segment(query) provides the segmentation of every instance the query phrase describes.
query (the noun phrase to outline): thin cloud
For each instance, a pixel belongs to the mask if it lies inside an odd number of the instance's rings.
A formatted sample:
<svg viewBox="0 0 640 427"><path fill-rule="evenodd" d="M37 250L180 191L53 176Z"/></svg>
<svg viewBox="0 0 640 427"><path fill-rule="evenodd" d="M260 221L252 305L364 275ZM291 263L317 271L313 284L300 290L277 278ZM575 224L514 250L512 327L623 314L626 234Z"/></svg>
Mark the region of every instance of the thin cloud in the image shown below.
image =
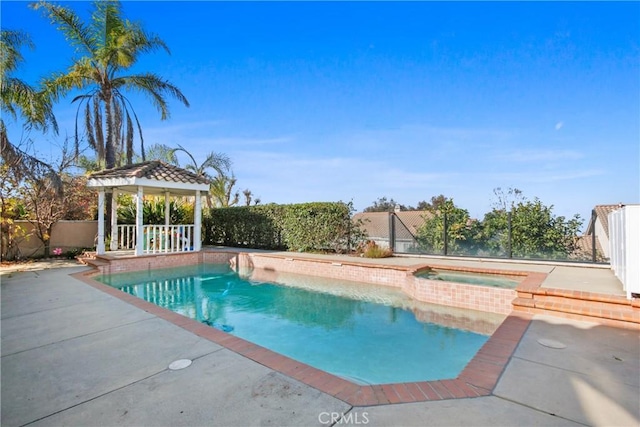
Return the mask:
<svg viewBox="0 0 640 427"><path fill-rule="evenodd" d="M268 137L264 138L252 137L239 137L217 138L207 140L211 143L217 146L230 146L239 147L256 146L280 144L288 143L295 141L295 138L291 136L281 136L279 137Z"/></svg>
<svg viewBox="0 0 640 427"><path fill-rule="evenodd" d="M560 150L547 149L543 150L520 150L503 153L498 153L493 156L494 159L503 161L523 163L542 162L547 162L565 160L576 160L584 158L584 154L574 150Z"/></svg>
<svg viewBox="0 0 640 427"><path fill-rule="evenodd" d="M190 133L193 131L201 131L204 129L208 129L218 127L226 123L224 120L203 120L201 121L191 121L193 122L186 121L178 123L168 123L165 125L161 124L154 127L143 127L143 133L151 135L170 135Z"/></svg>
<svg viewBox="0 0 640 427"><path fill-rule="evenodd" d="M443 127L421 124L407 124L394 128L372 129L361 130L348 135L340 136L349 142L370 144L373 143L383 144L403 142L404 143L423 143L427 142L436 144L458 142L466 144L476 142L480 144L484 144L488 141L505 141L515 135L515 131L508 129L476 128L452 127Z"/></svg>
<svg viewBox="0 0 640 427"><path fill-rule="evenodd" d="M238 188L248 188L265 203L294 203L316 201L353 201L357 209L361 210L382 196L392 197L400 203L414 204L418 201L441 193L451 186L452 182L461 181L456 173L446 173L413 171L392 167L383 161L344 156L312 157L306 154L281 153L262 151L242 151L235 154L234 170L238 179Z"/></svg>
<svg viewBox="0 0 640 427"><path fill-rule="evenodd" d="M605 171L601 169L589 169L587 170L569 170L550 173L539 171L507 172L503 173L497 173L477 174L476 176L480 179L488 180L498 182L507 182L516 184L525 183L549 183L553 182L578 180L605 175Z"/></svg>
<svg viewBox="0 0 640 427"><path fill-rule="evenodd" d="M203 159L212 151L228 155L234 162L242 153L238 151L248 147L274 145L280 145L295 141L295 138L287 136L278 137L256 138L243 137L215 138L199 136L195 137L182 135L178 132L174 133L167 132L163 132L156 135L145 132L145 145L163 144L172 147L177 147L178 144L184 147L197 159Z"/></svg>

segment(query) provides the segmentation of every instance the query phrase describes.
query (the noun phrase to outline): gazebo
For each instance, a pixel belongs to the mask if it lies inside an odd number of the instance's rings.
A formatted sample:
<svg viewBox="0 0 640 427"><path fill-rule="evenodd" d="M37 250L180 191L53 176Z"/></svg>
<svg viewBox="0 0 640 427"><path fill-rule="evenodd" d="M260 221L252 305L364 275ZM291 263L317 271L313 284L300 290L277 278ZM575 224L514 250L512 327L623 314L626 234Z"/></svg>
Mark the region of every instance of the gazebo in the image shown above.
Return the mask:
<svg viewBox="0 0 640 427"><path fill-rule="evenodd" d="M189 171L160 161L148 161L93 173L89 176L87 186L98 191L98 225L97 254L105 254L105 194L112 191L111 218L111 239L109 247L111 251L122 249L135 249L135 255L197 251L201 249L201 230L202 216L201 194L210 190L208 180ZM170 200L171 196L188 196L195 197L194 224L170 224ZM165 196L165 225L143 224L143 195ZM117 195L121 193L136 194L136 225L117 225Z"/></svg>

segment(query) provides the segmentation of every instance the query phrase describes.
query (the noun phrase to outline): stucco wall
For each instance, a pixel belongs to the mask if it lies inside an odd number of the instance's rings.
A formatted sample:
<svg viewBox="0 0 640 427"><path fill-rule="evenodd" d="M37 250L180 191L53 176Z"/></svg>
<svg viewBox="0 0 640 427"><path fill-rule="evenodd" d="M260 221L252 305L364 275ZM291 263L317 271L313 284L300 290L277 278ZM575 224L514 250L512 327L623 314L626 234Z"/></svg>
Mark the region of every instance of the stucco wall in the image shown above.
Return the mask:
<svg viewBox="0 0 640 427"><path fill-rule="evenodd" d="M97 234L97 221L60 221L53 225L51 236L51 249L60 248L63 253L70 250L95 247L95 241ZM27 221L15 221L15 226L21 226L25 231L26 236L19 238L18 248L22 257L42 256L44 252L44 247L42 243L34 233L34 226Z"/></svg>
<svg viewBox="0 0 640 427"><path fill-rule="evenodd" d="M599 242L603 252L605 258L610 258L609 243L609 239L607 235L601 222L600 218L598 218L595 223L595 234Z"/></svg>

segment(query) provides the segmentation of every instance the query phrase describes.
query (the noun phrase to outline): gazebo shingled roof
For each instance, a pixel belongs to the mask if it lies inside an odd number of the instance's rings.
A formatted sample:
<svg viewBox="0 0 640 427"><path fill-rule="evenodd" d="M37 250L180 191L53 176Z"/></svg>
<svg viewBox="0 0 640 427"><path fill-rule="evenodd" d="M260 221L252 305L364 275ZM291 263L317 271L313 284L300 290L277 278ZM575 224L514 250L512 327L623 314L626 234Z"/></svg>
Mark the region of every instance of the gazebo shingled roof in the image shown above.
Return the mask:
<svg viewBox="0 0 640 427"><path fill-rule="evenodd" d="M132 177L154 179L160 181L168 181L188 183L208 184L208 181L204 178L184 169L160 161L154 160L120 167L101 171L91 174L91 178L113 178Z"/></svg>
<svg viewBox="0 0 640 427"><path fill-rule="evenodd" d="M88 187L116 188L120 190L135 193L138 186L143 186L147 194L157 194L169 191L175 195L193 195L195 190L207 191L209 182L206 178L181 168L159 161L155 160L104 170L91 174L88 179Z"/></svg>

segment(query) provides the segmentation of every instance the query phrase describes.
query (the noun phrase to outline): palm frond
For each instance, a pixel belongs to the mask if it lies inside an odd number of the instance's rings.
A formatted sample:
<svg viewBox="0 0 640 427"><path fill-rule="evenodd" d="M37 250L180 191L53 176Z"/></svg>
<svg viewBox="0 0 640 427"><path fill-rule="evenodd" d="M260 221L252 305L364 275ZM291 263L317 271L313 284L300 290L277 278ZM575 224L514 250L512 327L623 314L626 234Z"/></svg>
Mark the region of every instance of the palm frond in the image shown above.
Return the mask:
<svg viewBox="0 0 640 427"><path fill-rule="evenodd" d="M52 100L56 101L65 96L67 93L76 88L81 89L87 86L88 79L90 78L76 71L72 71L66 74L60 73L54 73L49 77L42 80L41 85L45 94Z"/></svg>
<svg viewBox="0 0 640 427"><path fill-rule="evenodd" d="M122 76L113 81L114 87L124 87L130 90L136 90L148 96L161 114L162 120L166 120L169 116L169 110L164 95L166 94L176 99L188 107L190 105L187 99L176 86L154 74L150 73L145 74Z"/></svg>
<svg viewBox="0 0 640 427"><path fill-rule="evenodd" d="M95 151L99 150L98 149L95 137L93 122L93 111L91 107L91 103L86 101L85 110L85 125L87 133L87 142L90 148L91 148ZM77 141L77 136L75 140ZM78 146L77 142L76 146Z"/></svg>
<svg viewBox="0 0 640 427"><path fill-rule="evenodd" d="M159 160L179 167L179 162L173 148L167 145L163 144L152 144L147 151L147 156L149 160Z"/></svg>
<svg viewBox="0 0 640 427"><path fill-rule="evenodd" d="M96 96L93 99L93 123L95 131L96 141L96 153L99 160L103 161L105 158L105 145L103 129L102 124L103 119L100 98Z"/></svg>
<svg viewBox="0 0 640 427"><path fill-rule="evenodd" d="M140 141L141 157L144 162L146 157L145 153L145 149L142 128L140 123L136 112L128 98L118 90L116 88L114 91L115 96L119 97L122 101L124 107L129 113L129 111L133 114L134 120L136 124Z"/></svg>
<svg viewBox="0 0 640 427"><path fill-rule="evenodd" d="M113 134L116 138L114 144L117 148L116 152L122 152L123 148L122 128L123 118L122 106L121 105L120 100L114 97L112 101L113 121L112 125L113 127Z"/></svg>
<svg viewBox="0 0 640 427"><path fill-rule="evenodd" d="M2 110L9 113L14 119L17 117L18 112L22 113L27 119L34 116L33 111L34 105L36 98L36 91L31 86L19 79L11 77L5 77L2 81L0 88L0 97L2 101Z"/></svg>
<svg viewBox="0 0 640 427"><path fill-rule="evenodd" d="M38 1L30 6L35 10L43 9L45 16L49 18L52 24L56 24L58 28L78 51L85 51L85 53L94 53L96 49L95 41L92 36L92 32L87 26L83 24L78 15L69 8L43 1Z"/></svg>
<svg viewBox="0 0 640 427"><path fill-rule="evenodd" d="M172 151L172 155L175 155L176 152L180 151L184 153L190 158L192 163L191 164L186 166L186 169L189 170L193 171L194 173L198 173L199 169L196 161L192 154L187 150L179 144L178 143L178 148L173 149Z"/></svg>
<svg viewBox="0 0 640 427"><path fill-rule="evenodd" d="M52 166L27 153L9 142L4 123L0 121L0 157L5 165L10 169L15 178L19 181L26 179L37 180L47 180L60 196L62 194L63 185L60 176Z"/></svg>
<svg viewBox="0 0 640 427"><path fill-rule="evenodd" d="M0 37L0 71L3 81L5 75L16 70L18 66L24 59L20 50L24 46L33 49L34 45L27 33L21 31L2 29Z"/></svg>
<svg viewBox="0 0 640 427"><path fill-rule="evenodd" d="M1 109L12 116L15 119L19 113L26 121L25 126L41 129L45 131L51 126L56 133L58 130L57 122L53 113L51 101L43 92L38 91L20 79L6 76L2 81L0 87L0 91Z"/></svg>
<svg viewBox="0 0 640 427"><path fill-rule="evenodd" d="M170 50L164 41L156 35L145 32L141 26L137 23L133 23L127 22L128 26L127 27L128 30L126 39L123 40L123 44L136 61L138 55L142 53L149 53L161 49L170 54Z"/></svg>
<svg viewBox="0 0 640 427"><path fill-rule="evenodd" d="M215 170L219 174L223 175L230 170L232 162L230 158L224 153L220 153L210 152L205 159L201 166L204 169L210 168Z"/></svg>

